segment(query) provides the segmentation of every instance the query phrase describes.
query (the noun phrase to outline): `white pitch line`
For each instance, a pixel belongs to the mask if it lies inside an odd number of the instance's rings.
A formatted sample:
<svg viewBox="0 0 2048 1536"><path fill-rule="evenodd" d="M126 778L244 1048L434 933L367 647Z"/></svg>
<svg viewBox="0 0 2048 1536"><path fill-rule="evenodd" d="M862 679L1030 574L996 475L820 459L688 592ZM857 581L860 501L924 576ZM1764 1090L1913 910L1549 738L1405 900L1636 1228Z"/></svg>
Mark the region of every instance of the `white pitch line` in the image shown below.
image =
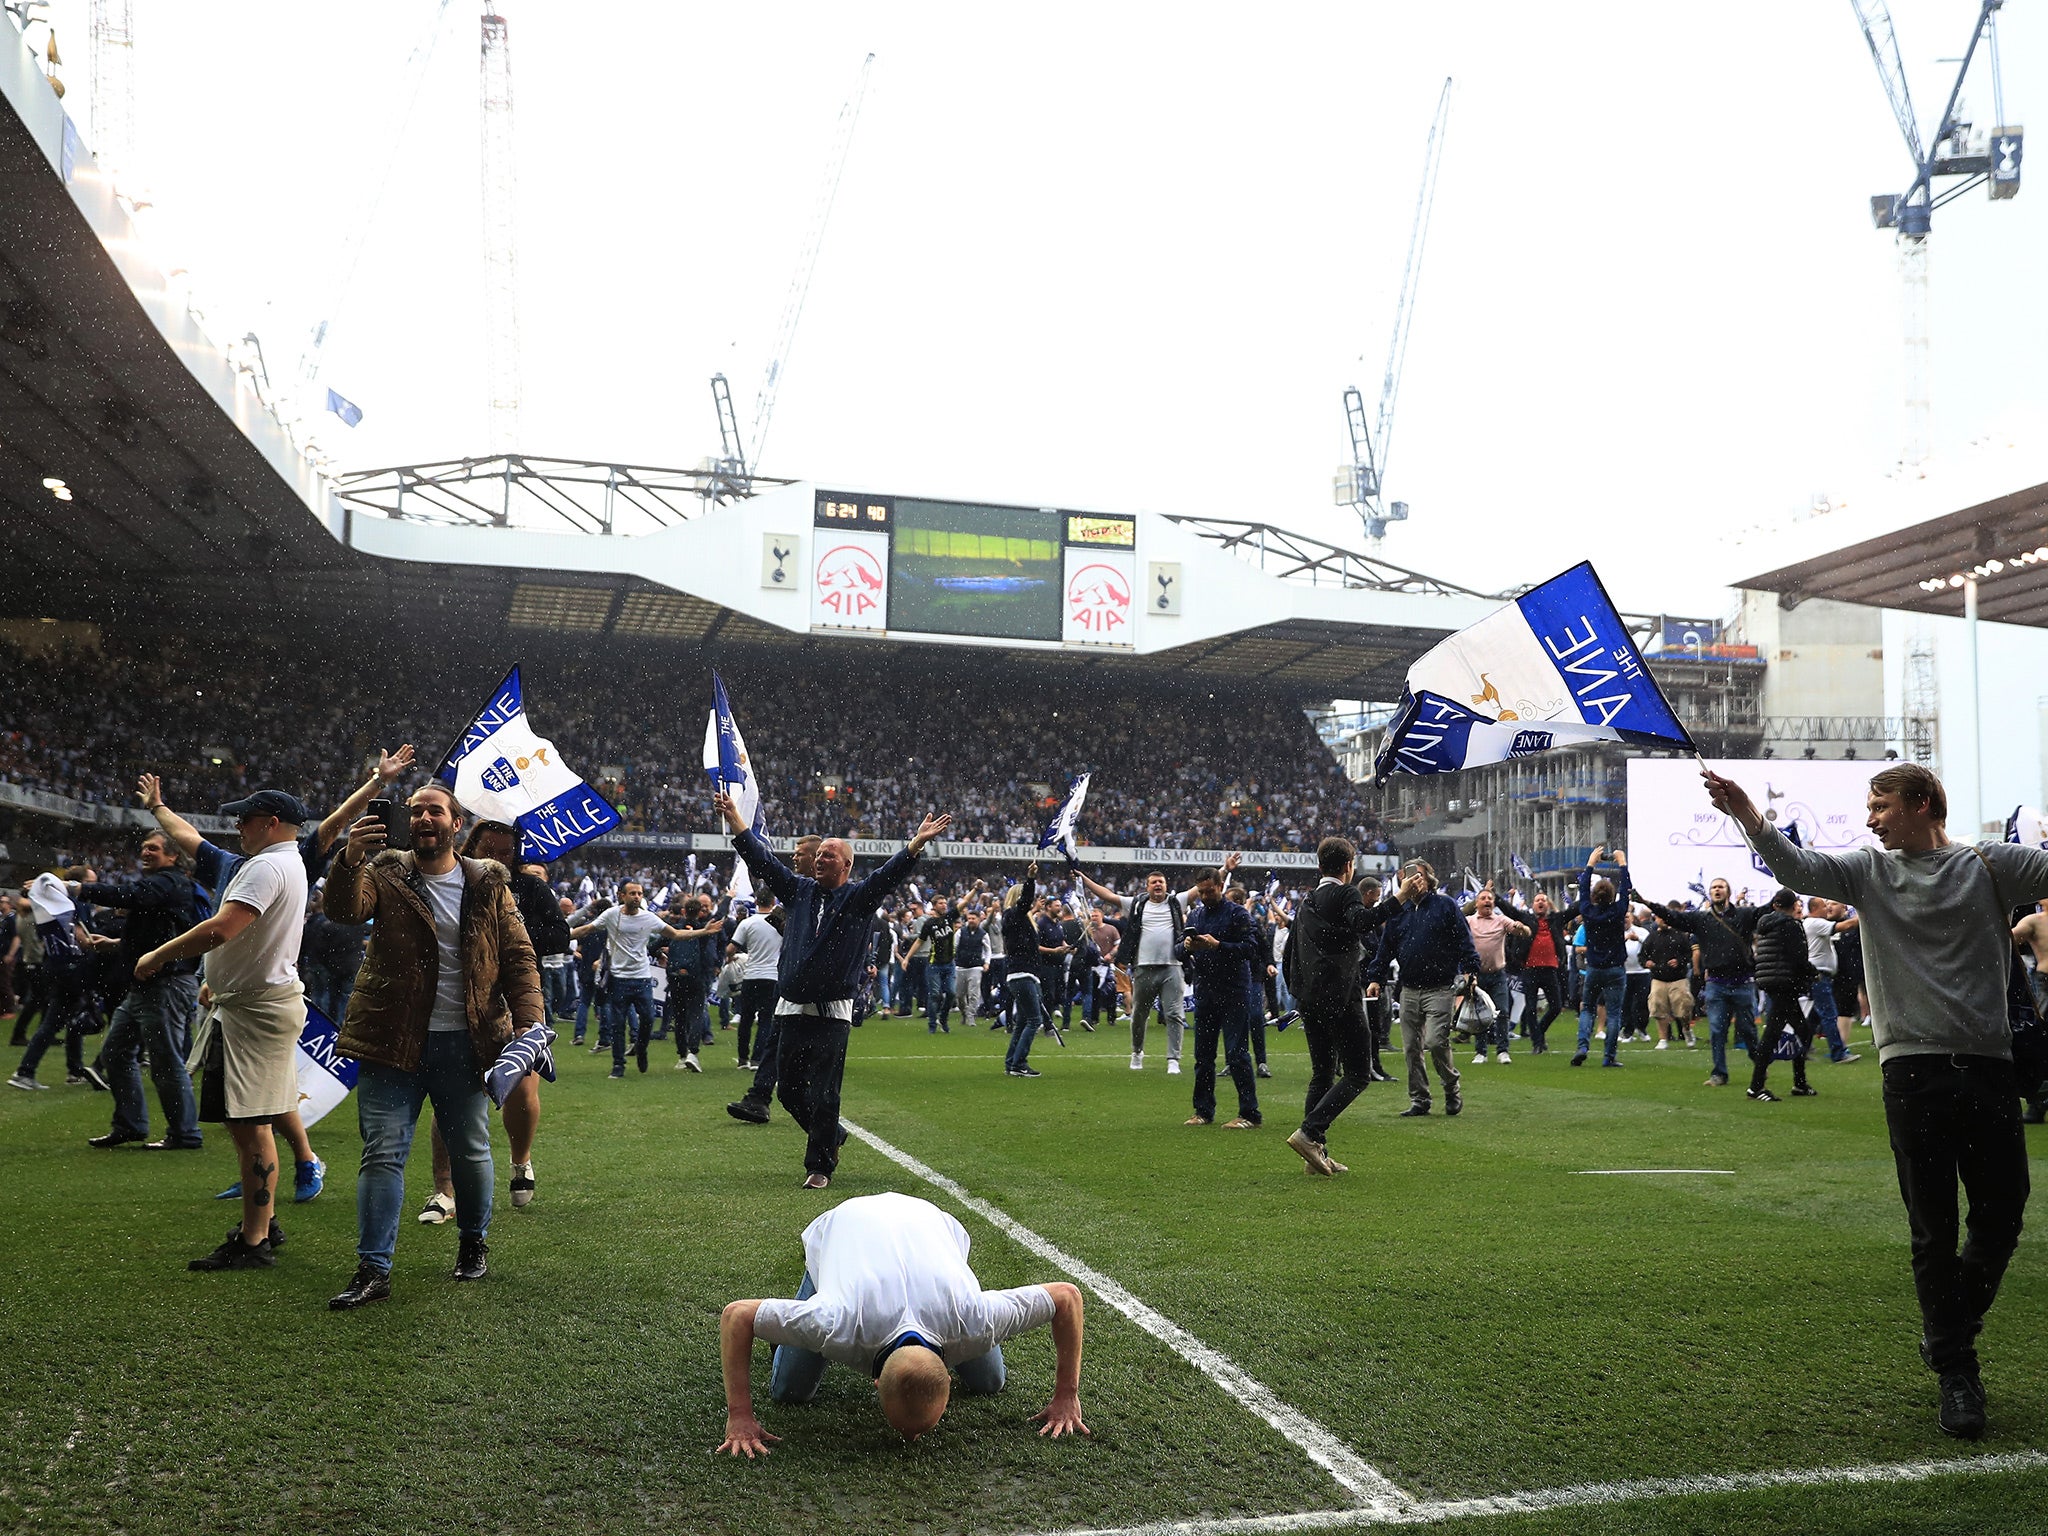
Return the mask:
<svg viewBox="0 0 2048 1536"><path fill-rule="evenodd" d="M1070 1528L1047 1536L1251 1536L1400 1524L1421 1524L1492 1515L1509 1515L1655 1499L1798 1487L1846 1487L1920 1482L1937 1478L2048 1469L2048 1452L2026 1450L1932 1461L1667 1478L1577 1485L1461 1500L1420 1501L1392 1506L1150 1523L1110 1528Z"/></svg>
<svg viewBox="0 0 2048 1536"><path fill-rule="evenodd" d="M1735 1175L1735 1170L1697 1168L1693 1169L1631 1169L1575 1170L1577 1175L1623 1176L1629 1175Z"/></svg>
<svg viewBox="0 0 2048 1536"><path fill-rule="evenodd" d="M1358 1513L1372 1513L1383 1521L1413 1507L1413 1500L1329 1431L1283 1401L1224 1354L1200 1340L1118 1284L931 1167L851 1121L841 1121L851 1134L983 1218L1018 1244L1087 1287L1105 1303L1167 1345L1295 1445L1365 1506Z"/></svg>

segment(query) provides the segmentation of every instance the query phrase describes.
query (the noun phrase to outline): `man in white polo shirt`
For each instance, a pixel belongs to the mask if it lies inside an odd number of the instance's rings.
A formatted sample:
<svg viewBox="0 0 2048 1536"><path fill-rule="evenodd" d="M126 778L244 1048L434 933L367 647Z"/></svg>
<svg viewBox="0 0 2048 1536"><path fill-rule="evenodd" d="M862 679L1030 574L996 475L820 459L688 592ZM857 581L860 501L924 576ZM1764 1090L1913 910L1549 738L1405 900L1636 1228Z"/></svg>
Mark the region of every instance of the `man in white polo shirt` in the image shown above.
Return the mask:
<svg viewBox="0 0 2048 1536"><path fill-rule="evenodd" d="M306 1021L304 992L296 969L309 888L298 842L300 824L315 819L297 798L280 790L264 789L220 808L223 815L236 818L244 860L228 880L214 915L142 957L135 966L135 979L144 982L172 961L207 956L207 981L217 1005L224 1115L240 1161L243 1221L216 1250L188 1266L196 1270L267 1268L274 1264L273 1247L284 1238L273 1217L277 1161L271 1121L298 1108L296 1046Z"/></svg>
<svg viewBox="0 0 2048 1536"><path fill-rule="evenodd" d="M807 1268L795 1300L738 1300L725 1306L721 1323L721 1352L727 1403L725 1438L717 1449L752 1458L780 1439L760 1426L751 1404L750 1355L756 1337L775 1345L770 1394L776 1403L810 1403L829 1362L871 1373L887 1420L909 1441L934 1428L949 1402L952 1371L971 1395L1000 1393L1006 1382L1001 1343L1050 1322L1056 1347L1056 1381L1052 1400L1034 1419L1043 1434L1090 1433L1080 1416L1078 1390L1084 1306L1079 1288L1064 1282L985 1292L967 1262L970 1240L960 1222L921 1198L891 1193L853 1198L817 1217L802 1234Z"/></svg>

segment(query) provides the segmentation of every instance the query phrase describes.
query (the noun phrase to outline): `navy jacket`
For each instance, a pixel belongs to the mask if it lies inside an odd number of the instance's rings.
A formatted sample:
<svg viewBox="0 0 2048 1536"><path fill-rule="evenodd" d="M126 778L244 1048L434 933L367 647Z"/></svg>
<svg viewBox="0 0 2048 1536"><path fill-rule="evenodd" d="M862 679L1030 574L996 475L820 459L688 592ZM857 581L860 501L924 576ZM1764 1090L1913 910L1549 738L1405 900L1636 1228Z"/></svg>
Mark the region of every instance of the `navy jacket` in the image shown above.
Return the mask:
<svg viewBox="0 0 2048 1536"><path fill-rule="evenodd" d="M1228 987L1242 992L1251 985L1251 965L1258 948L1256 933L1247 910L1221 897L1215 905L1197 901L1187 915L1180 953L1189 965L1202 997L1216 996ZM1218 948L1194 945L1187 940L1198 935L1209 935L1219 940Z"/></svg>
<svg viewBox="0 0 2048 1536"><path fill-rule="evenodd" d="M1581 870L1579 882L1580 899L1577 910L1586 932L1586 962L1588 967L1623 968L1626 962L1626 935L1631 887L1626 869L1617 869L1612 876L1616 889L1615 899L1605 904L1594 903L1591 893L1593 872L1591 867Z"/></svg>
<svg viewBox="0 0 2048 1536"><path fill-rule="evenodd" d="M1391 961L1399 959L1401 987L1439 988L1449 986L1461 974L1476 974L1480 963L1461 905L1439 891L1432 891L1386 924L1368 976L1373 982L1386 982Z"/></svg>
<svg viewBox="0 0 2048 1536"><path fill-rule="evenodd" d="M778 978L778 995L781 1000L809 1004L853 999L868 963L869 925L884 897L906 878L917 857L906 846L866 880L847 882L829 892L785 866L751 830L735 835L734 846L754 877L766 885L787 908Z"/></svg>
<svg viewBox="0 0 2048 1536"><path fill-rule="evenodd" d="M122 934L119 955L131 977L134 965L143 955L179 936L206 916L192 879L174 869L143 873L128 881L104 881L80 885L79 902L126 910L130 915ZM200 965L196 959L169 963L163 967L163 974L193 974Z"/></svg>

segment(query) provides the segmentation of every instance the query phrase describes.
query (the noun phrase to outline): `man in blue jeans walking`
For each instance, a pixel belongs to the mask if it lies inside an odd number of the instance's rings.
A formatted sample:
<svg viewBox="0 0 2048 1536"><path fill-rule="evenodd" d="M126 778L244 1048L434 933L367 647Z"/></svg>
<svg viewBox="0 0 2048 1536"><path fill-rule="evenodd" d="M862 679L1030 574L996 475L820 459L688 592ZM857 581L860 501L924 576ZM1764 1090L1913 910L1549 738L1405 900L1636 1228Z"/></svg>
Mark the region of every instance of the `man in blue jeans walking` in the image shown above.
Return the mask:
<svg viewBox="0 0 2048 1536"><path fill-rule="evenodd" d="M640 1073L648 1071L647 1046L655 1018L652 990L654 969L648 946L658 935L683 942L713 935L717 929L692 930L672 928L664 919L645 909L643 888L637 880L627 880L620 889L620 902L590 923L573 929L572 938L581 939L596 932L604 935L609 976L608 1003L613 1064L610 1079L623 1080L629 1035L634 1041L633 1050ZM694 1051L685 1053L685 1062L694 1062Z"/></svg>
<svg viewBox="0 0 2048 1536"><path fill-rule="evenodd" d="M1219 1037L1237 1095L1238 1112L1225 1129L1251 1129L1262 1123L1249 1044L1249 1002L1253 989L1251 965L1260 948L1247 909L1228 900L1222 875L1207 870L1194 888L1199 903L1187 916L1180 953L1192 969L1197 999L1193 1112L1186 1125L1212 1124L1216 1111L1216 1051Z"/></svg>
<svg viewBox="0 0 2048 1536"><path fill-rule="evenodd" d="M358 1265L351 1282L328 1303L339 1311L386 1299L404 1195L404 1171L420 1110L429 1099L450 1154L460 1246L452 1278L470 1282L485 1277L494 1177L483 1072L515 1034L544 1022L544 1005L538 964L501 863L456 856L463 811L438 779L416 790L408 803L411 851L384 850L384 823L373 814L357 821L328 875L322 906L336 922L375 923L359 978L335 1047L361 1064L356 1093L363 1147L358 1186Z"/></svg>
<svg viewBox="0 0 2048 1536"><path fill-rule="evenodd" d="M1005 984L1010 1010L1010 1036L1005 1055L1005 1074L1015 1077L1034 1078L1042 1075L1028 1065L1029 1050L1038 1031L1049 1024L1044 985L1049 976L1064 973L1064 948L1045 946L1046 937L1059 938L1055 927L1049 936L1040 926L1046 904L1036 889L1037 863L1029 865L1024 879L1005 894L1001 925L1009 967Z"/></svg>
<svg viewBox="0 0 2048 1536"><path fill-rule="evenodd" d="M1630 889L1625 850L1616 850L1614 878L1595 878L1593 872L1606 852L1605 844L1594 849L1579 880L1580 899L1576 911L1585 928L1586 963L1577 1046L1570 1065L1582 1066L1589 1053L1597 1007L1606 1006L1606 1034L1602 1067L1618 1067L1617 1049L1623 1029L1627 932Z"/></svg>
<svg viewBox="0 0 2048 1536"><path fill-rule="evenodd" d="M1706 1087L1726 1086L1728 1080L1727 1043L1732 1021L1739 1041L1753 1047L1757 1002L1754 978L1753 938L1757 922L1765 908L1730 905L1730 884L1718 877L1709 883L1707 907L1691 911L1648 903L1650 910L1672 926L1696 938L1706 979L1702 1007L1709 1021L1712 1068Z"/></svg>

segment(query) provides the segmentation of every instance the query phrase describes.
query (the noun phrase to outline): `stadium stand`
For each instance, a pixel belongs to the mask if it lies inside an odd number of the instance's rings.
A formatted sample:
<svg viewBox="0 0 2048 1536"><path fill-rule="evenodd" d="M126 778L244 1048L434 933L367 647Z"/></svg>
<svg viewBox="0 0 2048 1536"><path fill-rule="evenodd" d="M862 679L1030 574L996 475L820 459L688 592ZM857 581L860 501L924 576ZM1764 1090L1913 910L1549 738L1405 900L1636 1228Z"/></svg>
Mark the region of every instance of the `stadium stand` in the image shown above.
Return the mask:
<svg viewBox="0 0 2048 1536"><path fill-rule="evenodd" d="M1046 815L1047 789L1062 791L1070 773L1096 771L1082 831L1096 845L1308 850L1328 831L1345 831L1370 851L1391 851L1376 818L1300 710L1283 699L1205 689L1136 692L1107 681L1035 678L1012 658L956 652L913 672L865 665L851 653L816 655L802 672L740 654L720 659L769 798L785 823L843 836L899 836L928 809L951 809L960 841L1034 842ZM358 781L366 752L412 740L429 766L501 674L502 665L395 646L342 657L311 647L242 646L234 654L188 637L151 637L38 653L0 646L0 779L93 802L124 804L138 771L160 772L171 805L202 812L258 784L288 786L317 808L338 803ZM709 669L696 653L612 645L523 658L532 716L588 778L622 768L610 787L631 831L709 831L716 825L700 763Z"/></svg>

